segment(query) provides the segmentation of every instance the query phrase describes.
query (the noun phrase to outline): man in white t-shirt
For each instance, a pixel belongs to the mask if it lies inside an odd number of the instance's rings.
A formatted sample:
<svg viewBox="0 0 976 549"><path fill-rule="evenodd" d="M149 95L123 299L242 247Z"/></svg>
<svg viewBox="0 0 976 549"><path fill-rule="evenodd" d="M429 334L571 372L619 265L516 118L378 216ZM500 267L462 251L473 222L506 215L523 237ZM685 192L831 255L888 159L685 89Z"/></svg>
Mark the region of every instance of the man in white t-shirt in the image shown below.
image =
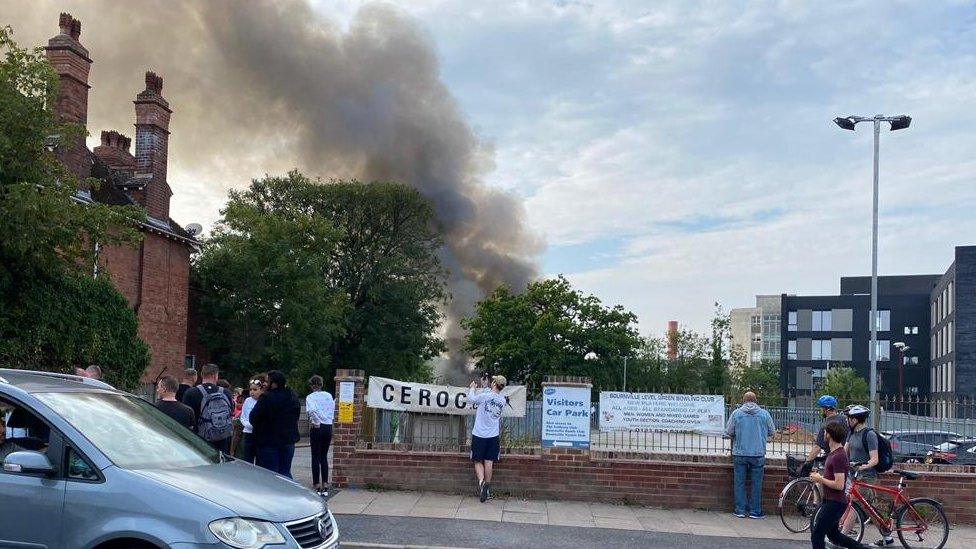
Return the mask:
<svg viewBox="0 0 976 549"><path fill-rule="evenodd" d="M498 460L500 449L500 419L507 402L506 397L500 394L508 382L501 374L491 377L490 384L490 390L477 392L477 382L471 383L468 395L468 404L476 407L475 421L472 433L471 448L471 456L479 483L480 501L484 502L490 497L490 484L492 476L493 463Z"/></svg>

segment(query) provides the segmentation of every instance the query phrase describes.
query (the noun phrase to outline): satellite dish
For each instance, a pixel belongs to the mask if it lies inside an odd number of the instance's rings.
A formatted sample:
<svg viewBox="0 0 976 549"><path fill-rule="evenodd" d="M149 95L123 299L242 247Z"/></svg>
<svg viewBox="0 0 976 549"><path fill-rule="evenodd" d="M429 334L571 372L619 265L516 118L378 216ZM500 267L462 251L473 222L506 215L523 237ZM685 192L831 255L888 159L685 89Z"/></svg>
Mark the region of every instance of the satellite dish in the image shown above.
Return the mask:
<svg viewBox="0 0 976 549"><path fill-rule="evenodd" d="M196 236L202 233L203 228L201 224L197 223L191 223L186 226L185 229L188 234L192 236Z"/></svg>

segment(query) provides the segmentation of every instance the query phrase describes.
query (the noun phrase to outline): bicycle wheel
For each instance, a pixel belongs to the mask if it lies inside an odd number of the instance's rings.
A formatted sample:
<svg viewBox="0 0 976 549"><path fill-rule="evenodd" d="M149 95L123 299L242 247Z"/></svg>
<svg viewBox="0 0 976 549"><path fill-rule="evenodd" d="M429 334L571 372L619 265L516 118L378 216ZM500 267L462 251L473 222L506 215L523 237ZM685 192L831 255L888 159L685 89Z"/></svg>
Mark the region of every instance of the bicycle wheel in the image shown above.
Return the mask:
<svg viewBox="0 0 976 549"><path fill-rule="evenodd" d="M896 511L895 523L899 539L904 547L908 549L940 549L944 547L949 534L949 523L940 503L934 500L926 498L915 498L910 500L908 505L902 507Z"/></svg>
<svg viewBox="0 0 976 549"><path fill-rule="evenodd" d="M792 481L785 487L779 500L779 513L783 524L790 532L799 533L806 531L810 528L811 518L821 502L821 495L815 484L807 478L800 478Z"/></svg>

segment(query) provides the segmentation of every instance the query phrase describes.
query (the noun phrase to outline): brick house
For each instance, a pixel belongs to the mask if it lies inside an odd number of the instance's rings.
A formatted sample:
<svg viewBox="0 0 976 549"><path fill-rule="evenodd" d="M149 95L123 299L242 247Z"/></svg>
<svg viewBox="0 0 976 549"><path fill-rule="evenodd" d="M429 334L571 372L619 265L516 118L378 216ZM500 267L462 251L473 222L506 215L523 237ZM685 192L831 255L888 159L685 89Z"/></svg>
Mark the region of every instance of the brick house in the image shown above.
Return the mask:
<svg viewBox="0 0 976 549"><path fill-rule="evenodd" d="M130 153L131 138L116 131L101 131L101 145L89 151L82 136L72 143L65 143L57 152L59 158L77 177L80 183L76 197L79 202L96 202L114 205L135 205L146 210L146 222L140 226L144 238L136 247L95 245L98 257L94 276L108 276L137 314L140 338L151 348L151 362L142 379L144 384L151 383L164 372L175 374L182 370L186 361L190 256L199 248L199 241L171 218L169 212L172 191L167 181L168 126L172 111L162 95L163 79L152 72L145 73L145 89L135 96L135 155ZM69 14L62 13L59 21L60 33L48 42L45 53L61 79L56 111L63 122L87 126L90 60L87 49L80 43L81 24ZM102 180L98 188L90 188L84 181L89 177Z"/></svg>

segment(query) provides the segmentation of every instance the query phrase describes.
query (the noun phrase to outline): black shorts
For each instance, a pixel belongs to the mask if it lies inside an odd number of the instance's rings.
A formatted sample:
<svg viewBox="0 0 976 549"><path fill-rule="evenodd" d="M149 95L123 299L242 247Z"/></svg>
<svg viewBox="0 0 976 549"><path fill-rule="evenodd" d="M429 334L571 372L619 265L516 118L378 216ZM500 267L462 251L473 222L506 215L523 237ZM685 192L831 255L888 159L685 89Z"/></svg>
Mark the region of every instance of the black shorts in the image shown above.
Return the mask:
<svg viewBox="0 0 976 549"><path fill-rule="evenodd" d="M471 459L476 462L485 461L498 461L500 450L500 446L499 437L483 438L472 435L471 444Z"/></svg>

